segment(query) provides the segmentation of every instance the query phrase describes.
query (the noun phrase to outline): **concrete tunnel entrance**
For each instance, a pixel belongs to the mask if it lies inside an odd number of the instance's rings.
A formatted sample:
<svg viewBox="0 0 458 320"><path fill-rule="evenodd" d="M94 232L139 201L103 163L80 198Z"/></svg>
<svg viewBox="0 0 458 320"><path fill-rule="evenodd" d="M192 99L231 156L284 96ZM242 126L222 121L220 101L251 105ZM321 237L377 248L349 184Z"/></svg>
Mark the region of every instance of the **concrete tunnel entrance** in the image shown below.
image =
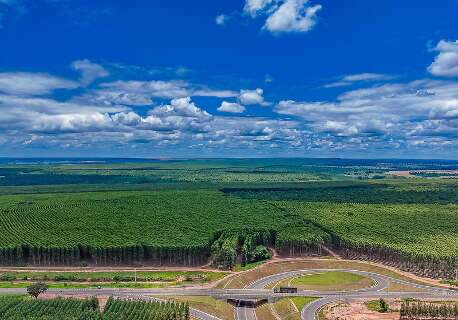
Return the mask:
<svg viewBox="0 0 458 320"><path fill-rule="evenodd" d="M269 300L267 299L258 299L254 300L242 299L227 299L227 302L235 307L255 308L256 308L260 306L269 302Z"/></svg>

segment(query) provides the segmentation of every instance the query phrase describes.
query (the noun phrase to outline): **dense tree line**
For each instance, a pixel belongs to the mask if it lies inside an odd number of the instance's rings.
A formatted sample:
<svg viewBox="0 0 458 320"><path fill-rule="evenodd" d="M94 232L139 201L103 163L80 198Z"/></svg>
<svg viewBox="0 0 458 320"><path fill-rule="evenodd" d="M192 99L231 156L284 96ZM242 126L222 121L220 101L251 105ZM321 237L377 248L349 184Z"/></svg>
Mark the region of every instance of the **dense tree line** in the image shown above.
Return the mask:
<svg viewBox="0 0 458 320"><path fill-rule="evenodd" d="M402 302L400 310L400 320L435 320L433 319L447 320L458 319L458 303L440 303L414 302Z"/></svg>
<svg viewBox="0 0 458 320"><path fill-rule="evenodd" d="M105 247L77 246L70 248L44 247L35 247L27 245L22 245L14 248L0 248L0 265L18 265L27 264L47 266L62 265L74 265L78 264L82 261L86 261L98 265L106 265L131 264L140 262L155 265L186 265L184 266L200 265L206 263L209 255L209 246L190 246L182 247L152 246L140 245L121 247Z"/></svg>
<svg viewBox="0 0 458 320"><path fill-rule="evenodd" d="M270 258L271 254L267 247L268 246L272 246L275 242L275 232L268 230L260 230L256 231L250 230L234 230L230 231L225 231L221 232L212 245L211 248L213 263L220 268L232 269L236 263L240 263L244 265L248 263L262 260Z"/></svg>
<svg viewBox="0 0 458 320"><path fill-rule="evenodd" d="M365 260L369 261L378 262L410 272L420 276L439 278L454 279L458 273L458 257L437 257L422 253L414 254L407 254L396 249L372 245L357 245L342 241L334 243L335 250L343 257L349 259Z"/></svg>

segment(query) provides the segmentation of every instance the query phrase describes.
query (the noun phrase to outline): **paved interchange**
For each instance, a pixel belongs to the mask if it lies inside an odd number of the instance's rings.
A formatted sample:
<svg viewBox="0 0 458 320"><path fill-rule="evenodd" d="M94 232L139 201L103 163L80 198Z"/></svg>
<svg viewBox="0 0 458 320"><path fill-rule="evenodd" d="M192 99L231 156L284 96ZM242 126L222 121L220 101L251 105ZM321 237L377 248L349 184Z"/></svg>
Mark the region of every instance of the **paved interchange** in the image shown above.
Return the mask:
<svg viewBox="0 0 458 320"><path fill-rule="evenodd" d="M371 272L347 269L308 269L285 272L265 277L255 281L242 289L193 288L130 289L114 289L109 288L93 289L48 289L50 293L70 295L111 296L115 297L150 300L159 300L154 296L209 296L219 299L230 300L257 300L266 299L271 302L284 297L293 296L299 296L320 297L307 305L301 310L301 320L315 320L319 310L327 304L342 300L359 298L364 299L413 297L411 298L431 299L458 300L458 290L447 289L417 284L413 282L397 279ZM281 293L275 293L271 290L264 288L270 284L305 274L324 271L339 271L355 273L372 279L374 283L371 287L352 291L323 291L303 290L293 294ZM235 307L235 316L237 320L256 320L255 307ZM390 282L406 285L424 290L423 292L391 292L383 291L389 286ZM192 308L191 315L196 318L204 320L219 320L219 318ZM1 288L0 293L25 293L25 289L19 288Z"/></svg>

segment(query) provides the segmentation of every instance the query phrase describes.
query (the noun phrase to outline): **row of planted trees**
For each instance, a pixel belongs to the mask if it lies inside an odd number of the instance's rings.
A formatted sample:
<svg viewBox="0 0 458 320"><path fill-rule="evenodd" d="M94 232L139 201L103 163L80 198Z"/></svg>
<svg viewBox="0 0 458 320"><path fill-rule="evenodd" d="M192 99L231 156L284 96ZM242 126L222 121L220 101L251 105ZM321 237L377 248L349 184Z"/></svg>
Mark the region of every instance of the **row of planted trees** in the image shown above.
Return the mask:
<svg viewBox="0 0 458 320"><path fill-rule="evenodd" d="M14 247L0 248L0 265L39 265L44 266L77 265L84 261L96 265L120 265L140 263L159 266L164 265L192 266L206 264L211 257L215 265L228 269L233 268L237 263L244 264L265 259L270 257L270 253L267 247L275 247L280 256L298 256L321 255L323 244L334 248L343 258L365 260L380 262L422 276L453 279L458 276L458 257L436 257L420 253L416 254L407 254L396 249L383 246L360 244L344 241L323 231L318 232L310 226L302 225L299 229L278 231L274 230L256 230L250 229L217 231L208 245L194 246L162 246L140 245L104 247L96 247L81 245L63 248L45 247L36 247L29 245L25 245Z"/></svg>
<svg viewBox="0 0 458 320"><path fill-rule="evenodd" d="M95 247L82 245L69 248L41 247L36 247L25 245L8 248L0 248L0 265L18 265L27 264L48 266L59 265L75 265L83 261L91 262L97 265L106 265L129 264L140 262L156 265L179 265L188 266L205 264L208 259L209 253L208 246L169 247L163 246L136 245L121 247Z"/></svg>
<svg viewBox="0 0 458 320"><path fill-rule="evenodd" d="M121 319L126 320L136 320L140 319L151 320L190 320L190 309L188 303L164 302L152 302L128 300L128 301L110 298L109 299L105 307L102 320L117 320Z"/></svg>
<svg viewBox="0 0 458 320"><path fill-rule="evenodd" d="M349 259L367 260L369 261L378 262L410 272L420 276L436 278L442 278L453 279L457 277L458 273L458 256L452 257L437 257L421 253L415 254L409 254L396 249L382 246L370 245L354 244L342 241L334 241L333 246L342 257Z"/></svg>
<svg viewBox="0 0 458 320"><path fill-rule="evenodd" d="M26 299L21 296L6 296L0 298L0 319L11 320L49 320L53 319L66 320L74 320L78 319L85 320L190 320L190 309L188 303L165 302L133 300L124 300L109 298L102 313L99 307L97 298L77 299L70 298L42 299Z"/></svg>
<svg viewBox="0 0 458 320"><path fill-rule="evenodd" d="M436 319L445 320L458 319L458 303L440 303L414 302L402 302L400 310L400 320L430 320Z"/></svg>

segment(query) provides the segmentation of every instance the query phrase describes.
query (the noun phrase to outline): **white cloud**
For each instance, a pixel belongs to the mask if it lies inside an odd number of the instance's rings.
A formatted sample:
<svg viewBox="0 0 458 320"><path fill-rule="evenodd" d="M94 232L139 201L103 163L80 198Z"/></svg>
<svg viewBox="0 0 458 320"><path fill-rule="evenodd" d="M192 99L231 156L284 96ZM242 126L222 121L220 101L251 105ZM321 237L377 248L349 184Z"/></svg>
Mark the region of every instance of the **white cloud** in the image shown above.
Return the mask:
<svg viewBox="0 0 458 320"><path fill-rule="evenodd" d="M229 17L228 16L224 14L221 14L217 16L216 15L215 22L218 25L222 25L226 24L229 19Z"/></svg>
<svg viewBox="0 0 458 320"><path fill-rule="evenodd" d="M187 88L188 84L182 81L155 81L157 80L149 81L120 81L122 80L108 83L103 83L99 86L108 90L113 94L131 94L137 97L142 96L144 100L149 99L152 97L169 98L183 97L189 95L189 92ZM101 94L108 92L102 90Z"/></svg>
<svg viewBox="0 0 458 320"><path fill-rule="evenodd" d="M238 92L237 92L230 90L215 90L207 88L204 88L200 89L195 89L189 93L193 96L212 97L223 98L227 98L234 97L238 96Z"/></svg>
<svg viewBox="0 0 458 320"><path fill-rule="evenodd" d="M244 12L254 17L260 12L264 10L270 6L274 1L272 0L246 0L244 7Z"/></svg>
<svg viewBox="0 0 458 320"><path fill-rule="evenodd" d="M309 0L245 0L245 4L243 10L246 14L252 18L263 16L267 17L263 27L263 29L276 34L281 33L295 32L297 33L310 31L316 24L317 18L317 12L321 10L322 6L318 4L314 5L310 4Z"/></svg>
<svg viewBox="0 0 458 320"><path fill-rule="evenodd" d="M238 103L232 103L225 101L223 101L220 106L217 110L221 112L236 113L242 113L245 111L245 107L241 105Z"/></svg>
<svg viewBox="0 0 458 320"><path fill-rule="evenodd" d="M204 119L208 119L212 116L207 112L203 110L198 107L192 102L190 97L181 98L173 99L169 105L165 105L154 108L150 113L151 114L163 116L173 116L190 117Z"/></svg>
<svg viewBox="0 0 458 320"><path fill-rule="evenodd" d="M238 92L230 90L216 90L202 86L196 86L185 81L174 80L168 81L157 80L147 81L138 81L134 80L128 81L120 81L100 84L101 89L94 90L82 97L82 98L95 103L108 104L119 104L135 106L146 105L152 104L154 98L180 98L190 96L195 96L225 98L234 97L238 96Z"/></svg>
<svg viewBox="0 0 458 320"><path fill-rule="evenodd" d="M339 81L330 83L323 86L326 88L340 87L345 86L349 86L360 82L383 81L394 79L394 76L386 74L370 73L358 73L360 74L355 74L349 75L342 77Z"/></svg>
<svg viewBox="0 0 458 320"><path fill-rule="evenodd" d="M434 61L428 68L428 71L435 76L454 77L458 77L458 40L454 42L450 41L440 40L435 49L435 50L439 52Z"/></svg>
<svg viewBox="0 0 458 320"><path fill-rule="evenodd" d="M53 90L60 89L72 89L80 86L76 82L54 76L44 73L11 72L6 72L4 73L0 73L0 91L11 94L24 95L38 95L51 93Z"/></svg>
<svg viewBox="0 0 458 320"><path fill-rule="evenodd" d="M317 17L316 16L317 12L322 9L321 5L308 6L308 0L285 0L267 19L263 28L273 33L292 32L308 32L315 26Z"/></svg>
<svg viewBox="0 0 458 320"><path fill-rule="evenodd" d="M263 93L263 89L259 88L258 88L254 90L244 90L242 89L238 98L239 102L243 105L256 105L256 104L264 106L266 106L270 104L264 100Z"/></svg>
<svg viewBox="0 0 458 320"><path fill-rule="evenodd" d="M388 80L394 78L391 76L386 74L370 73L360 73L358 74L348 75L343 78L343 81L357 82L358 81L373 81L384 80Z"/></svg>
<svg viewBox="0 0 458 320"><path fill-rule="evenodd" d="M433 134L434 129L430 125L432 120L436 125L434 134L441 136L446 140L450 135L450 129L452 123L458 122L458 83L452 82L425 80L419 80L406 83L396 83L349 91L339 96L336 101L328 102L319 101L315 102L298 102L290 100L279 101L274 110L280 114L301 118L314 133L330 133L334 136L354 136L367 141L378 137L383 141L397 139L407 141L419 134ZM428 123L429 130L424 129Z"/></svg>
<svg viewBox="0 0 458 320"><path fill-rule="evenodd" d="M74 70L81 72L81 83L86 86L88 85L98 78L106 77L110 74L104 67L98 64L94 63L87 59L82 60L77 60L72 63L71 66Z"/></svg>

